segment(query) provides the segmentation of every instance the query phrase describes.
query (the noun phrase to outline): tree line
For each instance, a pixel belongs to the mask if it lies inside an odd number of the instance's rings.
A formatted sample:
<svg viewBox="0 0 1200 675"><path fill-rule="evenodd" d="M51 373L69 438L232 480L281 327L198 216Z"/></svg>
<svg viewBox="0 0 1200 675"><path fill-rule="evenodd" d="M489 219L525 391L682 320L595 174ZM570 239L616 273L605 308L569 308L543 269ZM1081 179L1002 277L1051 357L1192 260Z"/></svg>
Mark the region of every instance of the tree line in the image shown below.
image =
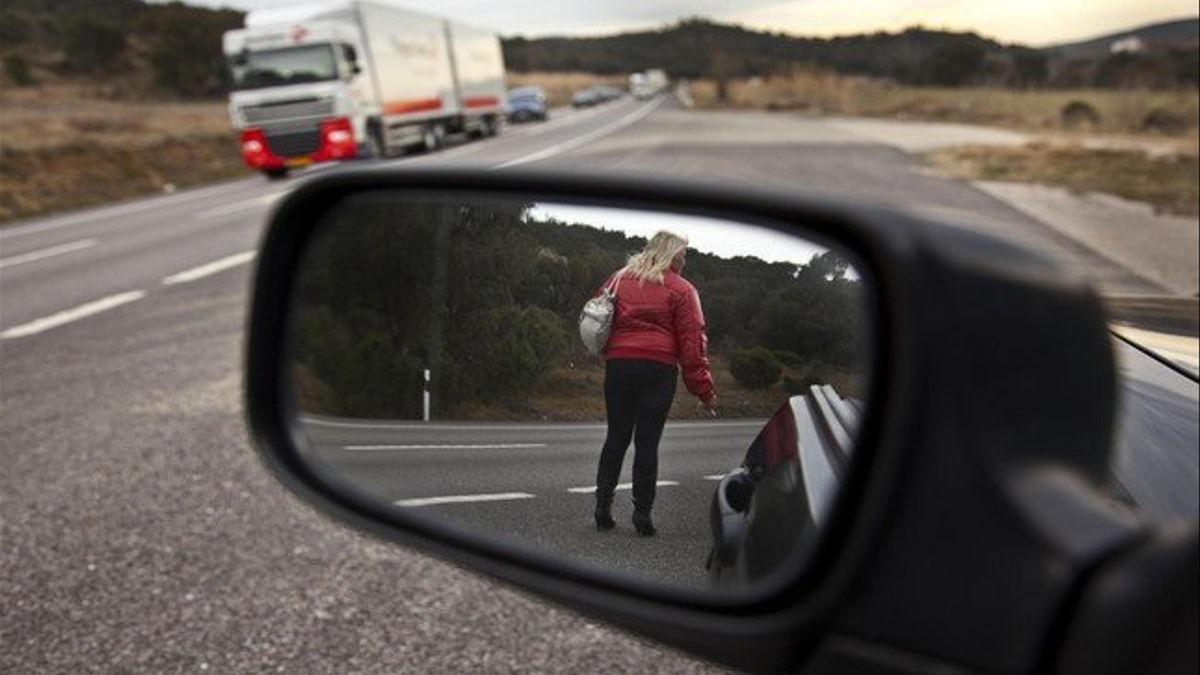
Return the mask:
<svg viewBox="0 0 1200 675"><path fill-rule="evenodd" d="M424 369L431 369L433 406L443 418L475 403L519 403L556 368L600 368L600 361L586 354L575 330L580 309L607 277L646 243L641 238L581 225L530 219L527 204L414 204L384 200L347 207L331 218L307 255L297 287L293 351L299 400L304 410L355 417L420 418ZM804 264L770 263L751 257L726 258L692 251L684 274L701 292L713 353L732 355L768 354L770 360L789 365L830 365L849 370L866 366L866 323L862 282L848 272L848 264L830 251ZM765 383L760 372L749 376L746 386L771 386L779 372Z"/></svg>

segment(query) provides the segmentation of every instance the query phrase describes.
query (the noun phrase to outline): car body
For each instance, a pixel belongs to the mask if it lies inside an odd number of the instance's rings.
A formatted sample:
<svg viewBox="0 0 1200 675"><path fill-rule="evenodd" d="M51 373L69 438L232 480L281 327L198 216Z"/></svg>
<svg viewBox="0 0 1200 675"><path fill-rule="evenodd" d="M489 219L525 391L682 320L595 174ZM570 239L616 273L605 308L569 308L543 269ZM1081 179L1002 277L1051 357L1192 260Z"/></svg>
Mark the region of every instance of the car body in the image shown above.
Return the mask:
<svg viewBox="0 0 1200 675"><path fill-rule="evenodd" d="M591 87L577 92L572 96L571 105L576 108L590 107L602 102L601 94L594 88Z"/></svg>
<svg viewBox="0 0 1200 675"><path fill-rule="evenodd" d="M548 119L548 108L545 93L541 87L531 86L517 88L507 91L507 118L509 122L542 121Z"/></svg>
<svg viewBox="0 0 1200 675"><path fill-rule="evenodd" d="M848 432L853 433L862 410L862 401L841 397L831 386L813 386L805 394L793 396L769 419L746 452L742 465L727 473L713 493L709 517L713 541L706 565L712 583L726 587L760 580L778 566L787 541L804 556L814 545L830 508L833 488L844 474L849 458ZM1119 434L1112 469L1116 486L1113 496L1135 509L1145 519L1166 523L1197 518L1198 511L1195 487L1195 449L1200 441L1200 427L1195 414L1200 396L1195 376L1136 343L1117 337L1112 340L1120 370ZM1191 456L1191 464L1179 465L1179 459Z"/></svg>

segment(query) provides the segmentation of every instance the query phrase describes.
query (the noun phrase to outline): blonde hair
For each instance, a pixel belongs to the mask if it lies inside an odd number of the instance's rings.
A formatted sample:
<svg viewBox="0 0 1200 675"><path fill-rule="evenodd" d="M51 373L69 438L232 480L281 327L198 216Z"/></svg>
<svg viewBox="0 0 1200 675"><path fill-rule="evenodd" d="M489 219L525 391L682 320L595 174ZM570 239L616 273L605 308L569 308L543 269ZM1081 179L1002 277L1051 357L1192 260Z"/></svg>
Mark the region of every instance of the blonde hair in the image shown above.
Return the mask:
<svg viewBox="0 0 1200 675"><path fill-rule="evenodd" d="M663 230L652 236L642 251L631 256L622 271L639 280L643 281L647 280L662 283L666 271L678 255L688 247L688 241L685 237Z"/></svg>

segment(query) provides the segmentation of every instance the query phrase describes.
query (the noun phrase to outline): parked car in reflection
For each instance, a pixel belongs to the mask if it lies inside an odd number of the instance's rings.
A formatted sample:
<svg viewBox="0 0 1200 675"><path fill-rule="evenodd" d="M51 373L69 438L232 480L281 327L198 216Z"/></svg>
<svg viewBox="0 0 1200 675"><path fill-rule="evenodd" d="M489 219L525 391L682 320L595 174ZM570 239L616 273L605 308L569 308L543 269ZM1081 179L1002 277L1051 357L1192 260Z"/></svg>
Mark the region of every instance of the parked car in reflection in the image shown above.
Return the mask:
<svg viewBox="0 0 1200 675"><path fill-rule="evenodd" d="M507 118L509 122L516 123L531 121L545 121L548 117L548 107L545 93L541 87L530 86L512 89L507 94Z"/></svg>
<svg viewBox="0 0 1200 675"><path fill-rule="evenodd" d="M759 580L796 557L804 558L812 548L833 504L834 495L845 470L862 407L861 400L842 397L831 385L811 385L806 393L792 397L776 411L751 444L741 465L721 479L710 505L711 548L707 563L710 580L717 585L741 585Z"/></svg>

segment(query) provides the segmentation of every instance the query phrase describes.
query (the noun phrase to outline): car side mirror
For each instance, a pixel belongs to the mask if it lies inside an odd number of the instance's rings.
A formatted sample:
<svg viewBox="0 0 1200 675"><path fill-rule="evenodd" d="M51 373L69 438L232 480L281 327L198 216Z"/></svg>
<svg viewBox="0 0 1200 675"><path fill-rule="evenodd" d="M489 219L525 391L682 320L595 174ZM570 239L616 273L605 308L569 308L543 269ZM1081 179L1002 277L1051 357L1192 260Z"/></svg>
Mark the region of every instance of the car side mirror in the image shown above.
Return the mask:
<svg viewBox="0 0 1200 675"><path fill-rule="evenodd" d="M276 206L260 250L246 348L246 409L261 458L296 495L343 523L422 550L706 658L752 670L813 668L815 673L886 668L1027 671L1042 666L1045 642L1087 573L1138 535L1127 513L1107 498L1114 399L1113 359L1100 303L1089 288L1036 255L973 232L896 213L789 194L567 172L361 169L327 172L305 181ZM614 447L636 440L631 478L602 463L612 434ZM657 536L641 537L623 518L653 502ZM608 507L623 520L599 531L602 497L617 495Z"/></svg>

